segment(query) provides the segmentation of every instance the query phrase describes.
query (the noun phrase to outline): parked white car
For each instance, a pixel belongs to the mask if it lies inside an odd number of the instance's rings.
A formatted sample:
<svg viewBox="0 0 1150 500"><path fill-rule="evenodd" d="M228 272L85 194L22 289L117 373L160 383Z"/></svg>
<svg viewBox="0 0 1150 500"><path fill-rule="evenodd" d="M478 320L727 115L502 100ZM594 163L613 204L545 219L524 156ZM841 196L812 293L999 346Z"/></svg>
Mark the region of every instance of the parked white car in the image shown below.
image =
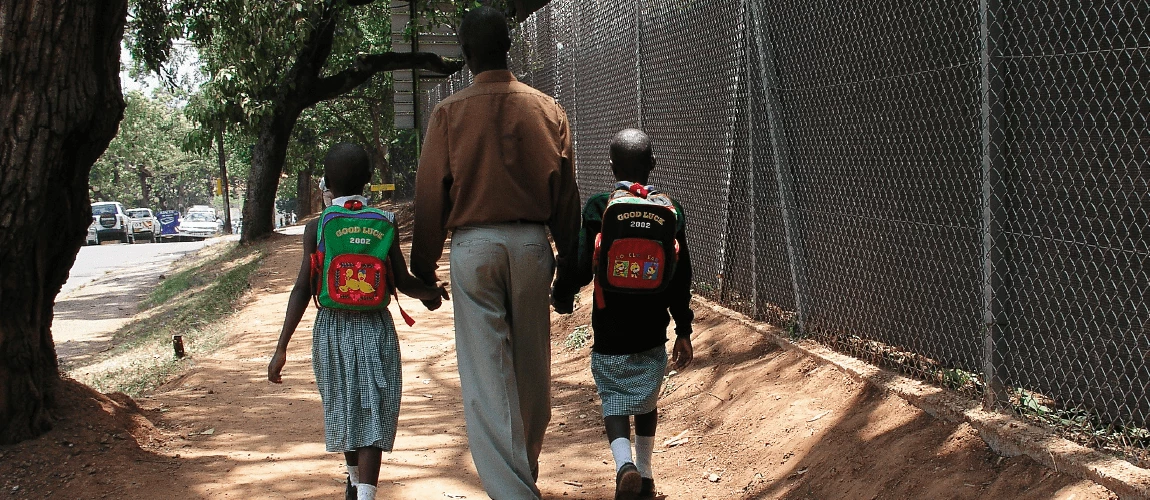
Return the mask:
<svg viewBox="0 0 1150 500"><path fill-rule="evenodd" d="M97 231L98 223L94 217L92 222L88 228L85 244L88 245L98 245L99 243L98 235Z"/></svg>
<svg viewBox="0 0 1150 500"><path fill-rule="evenodd" d="M131 221L131 227L133 236L136 240L145 239L151 242L155 242L160 232L160 222L150 209L146 208L134 208L126 211Z"/></svg>
<svg viewBox="0 0 1150 500"><path fill-rule="evenodd" d="M220 228L219 223L212 213L201 211L189 211L181 220L178 230L181 239L190 239L201 240L207 238L216 236L220 234Z"/></svg>
<svg viewBox="0 0 1150 500"><path fill-rule="evenodd" d="M118 240L122 243L134 243L134 235L131 229L131 222L120 202L98 202L91 204L93 219L96 224L96 237L97 243L110 240Z"/></svg>
<svg viewBox="0 0 1150 500"><path fill-rule="evenodd" d="M211 206L207 205L194 205L187 210L187 214L190 215L194 213L201 213L209 215L211 218L215 219L219 218L219 217L215 208Z"/></svg>

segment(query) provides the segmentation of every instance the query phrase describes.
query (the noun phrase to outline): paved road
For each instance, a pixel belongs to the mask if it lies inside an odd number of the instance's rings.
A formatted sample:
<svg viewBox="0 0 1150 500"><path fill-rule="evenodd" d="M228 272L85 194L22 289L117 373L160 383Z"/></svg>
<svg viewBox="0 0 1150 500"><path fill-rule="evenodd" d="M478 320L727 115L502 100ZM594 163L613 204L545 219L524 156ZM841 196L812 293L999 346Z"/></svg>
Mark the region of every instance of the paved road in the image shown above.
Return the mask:
<svg viewBox="0 0 1150 500"><path fill-rule="evenodd" d="M54 307L53 336L59 358L65 370L94 354L111 349L114 332L131 320L137 309L138 303L160 282L159 276L171 269L171 264L185 255L210 245L235 240L239 236L229 236L197 242L167 243L108 244L82 247Z"/></svg>
<svg viewBox="0 0 1150 500"><path fill-rule="evenodd" d="M82 247L73 266L68 280L63 287L60 294L62 296L88 283L110 271L128 270L143 265L166 266L182 256L214 243L235 240L239 236L229 236L194 242L114 244Z"/></svg>

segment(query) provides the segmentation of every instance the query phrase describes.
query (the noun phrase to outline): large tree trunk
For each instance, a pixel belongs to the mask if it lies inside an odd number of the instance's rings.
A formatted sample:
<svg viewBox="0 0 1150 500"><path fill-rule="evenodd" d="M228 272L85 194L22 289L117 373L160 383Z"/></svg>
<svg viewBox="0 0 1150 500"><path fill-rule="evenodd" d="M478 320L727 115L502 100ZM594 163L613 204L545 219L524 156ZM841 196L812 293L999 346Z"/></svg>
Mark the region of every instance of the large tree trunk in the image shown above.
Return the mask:
<svg viewBox="0 0 1150 500"><path fill-rule="evenodd" d="M60 377L50 329L54 301L69 272L91 220L87 181L91 166L113 138L124 107L118 76L120 47L127 6L125 0L24 0L0 2L0 173L0 292L0 444L18 442L50 429L55 390Z"/></svg>
<svg viewBox="0 0 1150 500"><path fill-rule="evenodd" d="M244 227L241 236L241 242L248 243L269 236L275 228L275 200L292 130L302 110L298 105L286 104L278 104L278 111L262 124L253 150L251 170L249 176L243 210Z"/></svg>
<svg viewBox="0 0 1150 500"><path fill-rule="evenodd" d="M148 179L152 175L145 166L139 165L137 168L137 173L141 188L141 198L137 206L149 206L151 203L151 194Z"/></svg>

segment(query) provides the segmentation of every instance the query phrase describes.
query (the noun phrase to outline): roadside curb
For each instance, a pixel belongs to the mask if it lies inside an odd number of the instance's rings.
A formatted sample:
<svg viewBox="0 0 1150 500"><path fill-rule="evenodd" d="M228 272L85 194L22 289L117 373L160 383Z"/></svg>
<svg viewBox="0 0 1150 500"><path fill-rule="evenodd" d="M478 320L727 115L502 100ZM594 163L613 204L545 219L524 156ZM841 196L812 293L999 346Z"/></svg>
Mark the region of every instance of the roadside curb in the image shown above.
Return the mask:
<svg viewBox="0 0 1150 500"><path fill-rule="evenodd" d="M998 454L1009 457L1024 455L1056 471L1093 481L1114 492L1122 499L1150 499L1150 470L1137 467L1123 460L1077 444L1058 436L1052 431L1006 414L983 410L978 402L957 395L945 389L889 371L832 350L813 341L792 342L778 335L778 328L753 320L742 314L726 308L708 300L696 297L697 301L718 313L753 329L780 347L834 366L861 382L894 394L933 416L954 423L967 423L977 430L985 442Z"/></svg>

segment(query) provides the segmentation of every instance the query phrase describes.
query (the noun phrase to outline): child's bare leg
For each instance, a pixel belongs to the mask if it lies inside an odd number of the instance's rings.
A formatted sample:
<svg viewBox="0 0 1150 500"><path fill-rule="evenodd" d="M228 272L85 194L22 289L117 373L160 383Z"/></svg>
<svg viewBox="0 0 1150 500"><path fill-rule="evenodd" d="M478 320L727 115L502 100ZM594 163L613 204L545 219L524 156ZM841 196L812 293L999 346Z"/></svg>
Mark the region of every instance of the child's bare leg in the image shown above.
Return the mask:
<svg viewBox="0 0 1150 500"><path fill-rule="evenodd" d="M359 483L358 460L358 453L354 450L349 452L344 452L345 461L350 483L353 487Z"/></svg>
<svg viewBox="0 0 1150 500"><path fill-rule="evenodd" d="M359 464L358 468L359 482L356 486L356 495L358 500L371 500L375 498L376 489L381 463L382 449L374 447L363 447L357 449L353 452L355 461ZM348 461L354 459L349 456Z"/></svg>
<svg viewBox="0 0 1150 500"><path fill-rule="evenodd" d="M630 416L608 416L604 417L604 422L606 429L608 442L611 442L619 438L625 438L629 440L631 435Z"/></svg>
<svg viewBox="0 0 1150 500"><path fill-rule="evenodd" d="M380 468L381 464L382 450L376 447L364 447L356 449L359 466L360 483L364 483L372 485L377 485Z"/></svg>
<svg viewBox="0 0 1150 500"><path fill-rule="evenodd" d="M656 432L658 417L657 409L648 413L640 415L636 415L634 418L635 422L635 432L636 436L655 436Z"/></svg>
<svg viewBox="0 0 1150 500"><path fill-rule="evenodd" d="M631 432L630 417L625 415L620 416L608 416L604 417L604 423L606 428L607 438L610 444L617 471L626 463L633 463L630 438Z"/></svg>
<svg viewBox="0 0 1150 500"><path fill-rule="evenodd" d="M642 478L653 479L652 462L653 450L658 418L657 409L648 413L635 416L635 463Z"/></svg>

